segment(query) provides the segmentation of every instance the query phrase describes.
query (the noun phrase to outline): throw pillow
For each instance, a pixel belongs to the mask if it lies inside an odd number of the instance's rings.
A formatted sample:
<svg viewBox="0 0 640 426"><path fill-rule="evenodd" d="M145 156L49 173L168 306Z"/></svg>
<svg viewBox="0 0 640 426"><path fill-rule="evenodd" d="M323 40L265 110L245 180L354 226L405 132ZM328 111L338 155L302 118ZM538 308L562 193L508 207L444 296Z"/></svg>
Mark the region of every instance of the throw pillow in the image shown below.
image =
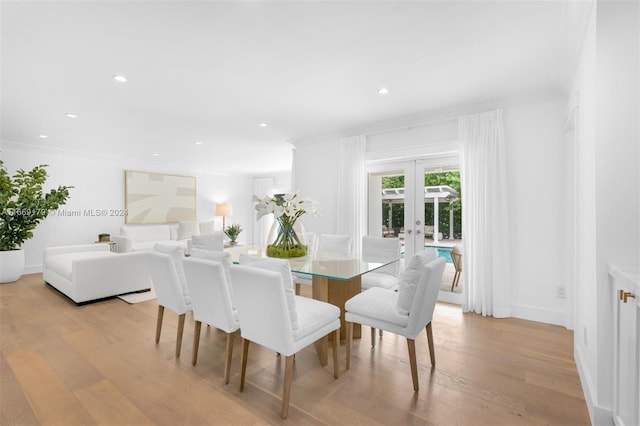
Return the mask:
<svg viewBox="0 0 640 426"><path fill-rule="evenodd" d="M178 222L178 228L179 230L178 235L178 239L181 240L188 239L195 235L200 235L200 231L197 222L184 222L180 221L182 222Z"/></svg>
<svg viewBox="0 0 640 426"><path fill-rule="evenodd" d="M437 253L434 248L430 248L423 251L418 252L412 256L401 275L399 279L399 285L397 305L398 312L403 315L408 315L410 311L417 289L421 274L425 265L437 257Z"/></svg>
<svg viewBox="0 0 640 426"><path fill-rule="evenodd" d="M156 243L154 246L154 251L170 255L174 262L176 272L181 285L182 291L185 301L185 302L189 307L191 303L188 288L186 283L186 279L182 262L184 258L184 251L181 246L164 244Z"/></svg>
<svg viewBox="0 0 640 426"><path fill-rule="evenodd" d="M232 264L232 258L230 253L219 251L215 251L202 249L194 247L192 248L190 253L191 257L215 261L222 263L226 280L232 297L233 299L233 287L232 283L229 269Z"/></svg>
<svg viewBox="0 0 640 426"><path fill-rule="evenodd" d="M206 235L213 234L214 232L214 223L216 223L212 220L213 221L204 222L200 222L199 225L199 229L200 235Z"/></svg>
<svg viewBox="0 0 640 426"><path fill-rule="evenodd" d="M288 307L292 329L295 332L298 328L298 319L295 301L295 296L293 288L293 281L289 263L286 259L265 258L243 254L241 254L238 262L242 265L257 267L281 273L283 280L283 284L285 296Z"/></svg>

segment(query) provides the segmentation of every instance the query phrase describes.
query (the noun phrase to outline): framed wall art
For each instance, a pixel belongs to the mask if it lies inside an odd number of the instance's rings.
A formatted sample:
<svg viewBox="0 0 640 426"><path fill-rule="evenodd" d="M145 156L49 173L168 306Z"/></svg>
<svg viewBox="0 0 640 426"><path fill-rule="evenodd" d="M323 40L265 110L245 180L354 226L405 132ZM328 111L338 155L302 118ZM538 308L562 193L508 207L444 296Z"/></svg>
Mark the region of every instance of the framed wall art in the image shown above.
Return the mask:
<svg viewBox="0 0 640 426"><path fill-rule="evenodd" d="M196 178L191 176L185 176L139 171L125 170L125 204L127 211L125 223L130 224L149 224L168 223L182 221L196 221Z"/></svg>

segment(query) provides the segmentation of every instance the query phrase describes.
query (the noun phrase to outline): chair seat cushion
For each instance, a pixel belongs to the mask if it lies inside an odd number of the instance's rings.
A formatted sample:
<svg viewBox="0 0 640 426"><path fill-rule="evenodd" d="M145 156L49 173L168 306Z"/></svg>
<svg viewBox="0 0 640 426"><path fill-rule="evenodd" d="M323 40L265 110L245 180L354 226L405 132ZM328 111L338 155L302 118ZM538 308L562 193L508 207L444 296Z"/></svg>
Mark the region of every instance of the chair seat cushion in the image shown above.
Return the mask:
<svg viewBox="0 0 640 426"><path fill-rule="evenodd" d="M298 329L293 331L293 336L295 340L300 340L313 332L334 321L340 317L340 309L336 306L306 297L295 296L295 303L297 308L298 320Z"/></svg>
<svg viewBox="0 0 640 426"><path fill-rule="evenodd" d="M397 309L398 293L392 290L374 287L359 294L348 300L345 304L345 308L347 315L352 314L356 315L360 318L358 322L363 318L370 318L376 322L383 322L396 325L404 328L408 323L409 315L399 313ZM365 320L363 324L368 325Z"/></svg>
<svg viewBox="0 0 640 426"><path fill-rule="evenodd" d="M397 278L394 276L386 273L374 272L370 272L362 275L361 280L362 289L366 290L373 287L379 287L387 289L393 289L394 291L397 284Z"/></svg>

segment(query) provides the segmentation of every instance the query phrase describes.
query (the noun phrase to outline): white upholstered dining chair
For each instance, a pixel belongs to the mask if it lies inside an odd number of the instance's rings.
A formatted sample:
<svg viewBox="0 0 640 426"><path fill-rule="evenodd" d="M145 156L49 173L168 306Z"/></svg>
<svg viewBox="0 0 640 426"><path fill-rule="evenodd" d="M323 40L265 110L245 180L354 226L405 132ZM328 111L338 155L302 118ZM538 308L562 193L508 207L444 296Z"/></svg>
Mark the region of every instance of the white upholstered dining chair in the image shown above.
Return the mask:
<svg viewBox="0 0 640 426"><path fill-rule="evenodd" d="M239 328L238 316L232 300L232 290L230 281L228 280L229 268L232 262L229 253L215 252L202 250L205 254L201 256L193 256L183 261L184 270L187 284L191 297L195 323L192 358L192 364L195 365L197 361L202 323L210 325L227 333L225 362L223 384L229 383L230 367L232 358L234 337L235 333ZM212 256L220 255L219 260ZM206 253L212 253L209 258Z"/></svg>
<svg viewBox="0 0 640 426"><path fill-rule="evenodd" d="M147 257L149 269L158 304L155 342L159 343L163 323L164 311L166 307L178 314L178 322L175 355L178 359L180 355L186 313L192 310L190 296L187 288L182 265L184 254L182 247L156 244L153 252L149 252Z"/></svg>
<svg viewBox="0 0 640 426"><path fill-rule="evenodd" d="M334 377L339 378L338 362L339 332L334 332L340 328L340 309L330 304L309 298L294 295L292 282L285 283L283 277L290 266L286 260L258 258L254 259L240 258L240 265L232 265L230 269L234 290L234 300L237 307L243 341L240 390L244 390L249 344L253 342L279 353L285 357L285 369L282 400L281 417L287 418L293 373L294 354L323 337L333 332L333 348Z"/></svg>
<svg viewBox="0 0 640 426"><path fill-rule="evenodd" d="M399 238L389 238L364 236L362 240L362 260L369 262L377 262L382 263L400 259L401 251L401 246ZM361 281L362 289L365 290L374 287L379 287L389 289L395 289L397 285L400 262L396 261L391 264L367 273L362 276Z"/></svg>
<svg viewBox="0 0 640 426"><path fill-rule="evenodd" d="M372 328L372 347L374 344L375 328L388 331L406 337L407 341L414 392L419 390L415 341L422 329L426 330L431 362L435 367L435 355L431 322L445 265L445 258L436 258L420 268L417 283L411 282L401 282L400 288L398 292L392 290L375 287L365 291L349 299L345 305L345 319L347 323L346 364L350 369L351 348L353 323L358 323ZM420 252L414 256L427 257Z"/></svg>

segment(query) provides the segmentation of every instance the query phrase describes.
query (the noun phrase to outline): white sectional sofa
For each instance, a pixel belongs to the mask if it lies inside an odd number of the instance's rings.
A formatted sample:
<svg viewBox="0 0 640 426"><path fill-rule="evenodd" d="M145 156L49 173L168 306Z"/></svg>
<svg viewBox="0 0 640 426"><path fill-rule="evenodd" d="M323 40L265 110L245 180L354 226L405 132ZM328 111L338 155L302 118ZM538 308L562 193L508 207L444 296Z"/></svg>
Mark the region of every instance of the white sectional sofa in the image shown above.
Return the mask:
<svg viewBox="0 0 640 426"><path fill-rule="evenodd" d="M126 225L122 226L119 235L113 235L112 238L116 243L116 251L121 253L141 251L151 251L156 243L180 246L187 252L188 248L188 240L195 235L201 235L213 233L213 221L209 222L182 222L165 224L141 225Z"/></svg>
<svg viewBox="0 0 640 426"><path fill-rule="evenodd" d="M45 248L43 255L43 280L67 296L77 304L143 290L148 289L152 286L145 253L117 253L111 252L107 244L87 244Z"/></svg>

